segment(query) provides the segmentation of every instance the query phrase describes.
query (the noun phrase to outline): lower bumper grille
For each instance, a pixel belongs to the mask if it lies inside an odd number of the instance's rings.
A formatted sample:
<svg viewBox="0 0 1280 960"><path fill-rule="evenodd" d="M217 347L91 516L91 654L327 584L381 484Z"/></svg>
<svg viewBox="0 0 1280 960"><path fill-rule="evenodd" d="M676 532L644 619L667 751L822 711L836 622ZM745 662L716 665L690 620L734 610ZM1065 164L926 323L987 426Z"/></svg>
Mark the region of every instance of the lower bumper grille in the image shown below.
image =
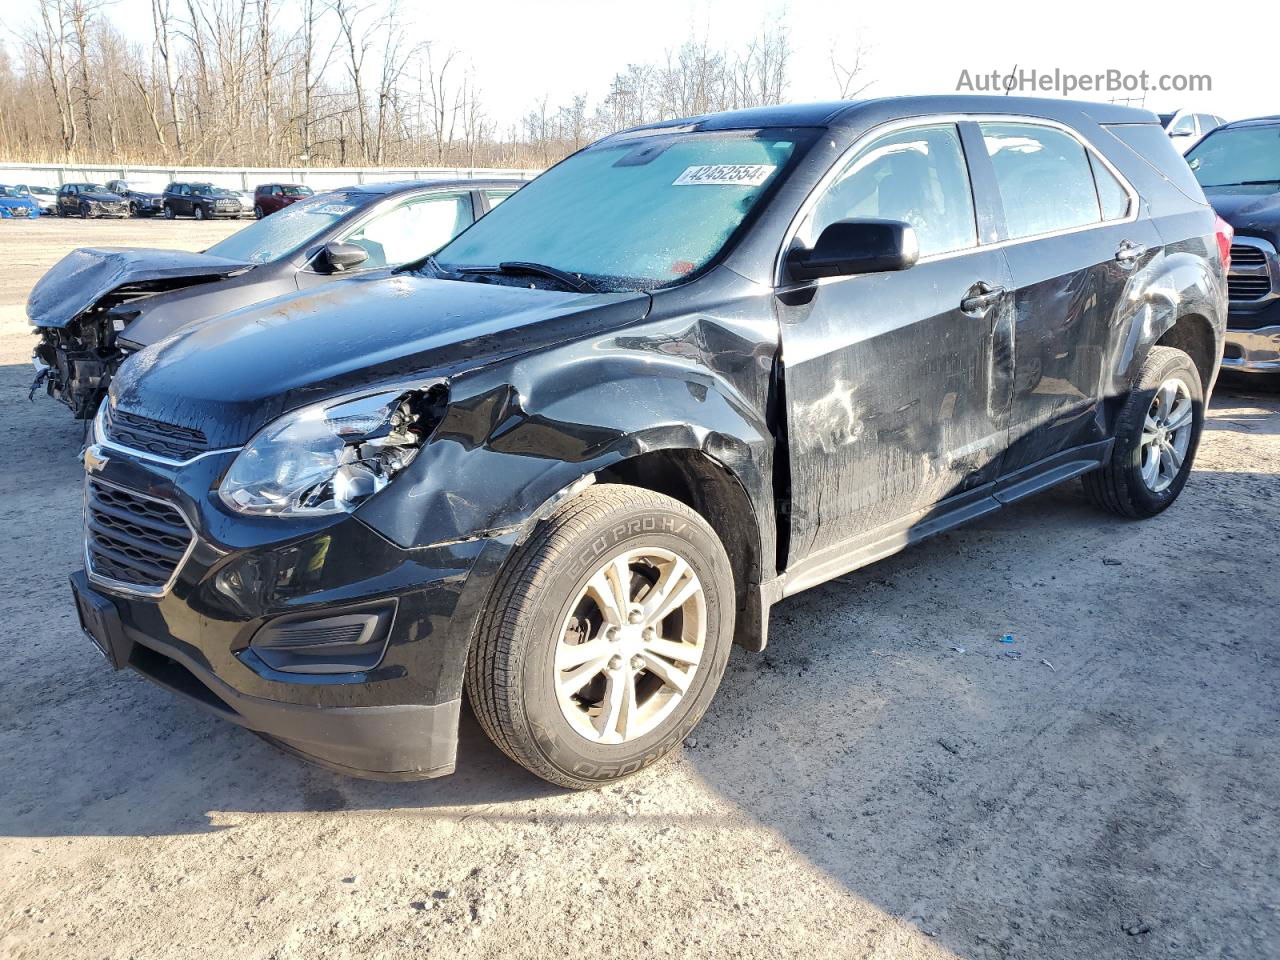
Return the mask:
<svg viewBox="0 0 1280 960"><path fill-rule="evenodd" d="M181 512L167 502L88 478L86 482L85 529L86 568L91 578L147 595L159 596L167 591L194 542L194 533Z"/></svg>

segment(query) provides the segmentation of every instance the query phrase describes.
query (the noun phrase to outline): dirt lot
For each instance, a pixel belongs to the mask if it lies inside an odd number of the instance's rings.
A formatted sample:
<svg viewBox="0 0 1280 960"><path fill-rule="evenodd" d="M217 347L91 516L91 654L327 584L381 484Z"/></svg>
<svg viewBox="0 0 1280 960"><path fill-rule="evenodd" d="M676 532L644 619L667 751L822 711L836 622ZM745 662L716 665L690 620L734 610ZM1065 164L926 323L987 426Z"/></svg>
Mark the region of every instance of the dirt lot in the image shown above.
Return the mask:
<svg viewBox="0 0 1280 960"><path fill-rule="evenodd" d="M1236 388L1219 391L1193 480L1175 508L1149 523L1122 523L1097 514L1070 485L777 606L767 655L735 654L715 705L683 753L615 788L592 794L560 793L511 765L466 721L456 776L402 786L353 781L312 768L124 673L112 675L76 628L65 575L80 563L78 426L47 398L27 403L30 345L21 305L38 274L74 244L201 247L231 228L227 224L70 222L0 225L0 515L4 528L0 617L7 626L0 685L0 956L66 958L520 957L1249 958L1280 957L1280 575L1280 396Z"/></svg>

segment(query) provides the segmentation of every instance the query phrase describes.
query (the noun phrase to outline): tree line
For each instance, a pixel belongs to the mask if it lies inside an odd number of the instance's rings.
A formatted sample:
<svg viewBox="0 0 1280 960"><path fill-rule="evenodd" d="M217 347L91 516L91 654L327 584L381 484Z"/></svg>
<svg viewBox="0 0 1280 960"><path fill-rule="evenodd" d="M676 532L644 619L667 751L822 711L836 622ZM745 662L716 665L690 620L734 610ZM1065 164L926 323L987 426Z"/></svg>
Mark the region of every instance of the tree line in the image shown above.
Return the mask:
<svg viewBox="0 0 1280 960"><path fill-rule="evenodd" d="M736 49L722 49L703 37L691 36L653 62L626 65L601 92L576 94L563 104L537 98L518 122L501 125L488 114L480 79L462 52L417 40L398 0L152 0L149 21L123 27L112 21L110 0L35 0L34 14L17 31L16 57L0 45L0 157L8 161L243 166L337 166L394 165L541 167L609 132L637 124L713 111L783 102L787 97L793 52L784 23L768 21L750 41ZM832 53L833 95L852 96L859 89L860 60L841 63Z"/></svg>

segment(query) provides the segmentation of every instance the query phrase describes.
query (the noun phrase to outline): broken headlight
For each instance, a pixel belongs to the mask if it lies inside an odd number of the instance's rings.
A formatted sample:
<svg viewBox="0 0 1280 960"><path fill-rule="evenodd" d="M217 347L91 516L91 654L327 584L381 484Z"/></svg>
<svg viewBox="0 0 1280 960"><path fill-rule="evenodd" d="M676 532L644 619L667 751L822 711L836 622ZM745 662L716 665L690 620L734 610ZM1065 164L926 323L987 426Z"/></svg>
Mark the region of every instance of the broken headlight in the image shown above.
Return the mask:
<svg viewBox="0 0 1280 960"><path fill-rule="evenodd" d="M438 421L444 400L443 385L428 388L386 391L351 399L331 401L302 408L280 418L263 428L238 455L219 487L219 497L228 508L243 514L274 516L322 515L349 512L383 488L399 472L411 463Z"/></svg>

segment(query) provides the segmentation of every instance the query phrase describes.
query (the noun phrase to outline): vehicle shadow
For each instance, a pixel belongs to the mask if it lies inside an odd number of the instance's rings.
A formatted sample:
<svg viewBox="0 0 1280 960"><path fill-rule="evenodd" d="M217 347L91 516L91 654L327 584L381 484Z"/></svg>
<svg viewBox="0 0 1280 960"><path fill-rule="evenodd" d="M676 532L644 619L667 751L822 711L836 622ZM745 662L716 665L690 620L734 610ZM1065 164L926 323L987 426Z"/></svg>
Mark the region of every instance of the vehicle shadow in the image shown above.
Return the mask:
<svg viewBox="0 0 1280 960"><path fill-rule="evenodd" d="M1276 704L1280 699L1280 660L1250 623L1223 621L1222 609L1277 609L1280 586L1260 584L1251 556L1203 536L1247 537L1255 520L1223 491L1276 485L1275 474L1199 471L1177 507L1149 523L1120 523L1091 509L1076 485L1066 485L784 602L773 610L769 649L759 656L736 650L710 714L676 757L588 804L527 774L492 746L465 710L456 774L429 782L387 784L352 780L308 765L124 672L111 674L79 634L64 583L79 554L77 427L53 404L19 407L0 400L0 430L11 441L22 436L25 459L8 458L0 476L0 514L11 534L12 587L1 600L7 668L0 677L0 754L9 758L9 774L0 785L0 837L185 835L237 829L240 814L378 812L386 816L523 825L557 820L640 826L698 820L674 803L629 812L626 799L669 778L702 786L857 895L926 932L959 956L1062 956L1061 938L1104 928L1129 947L1122 925L1155 916L1172 931L1197 911L1246 929L1257 903L1196 886L1202 872L1262 885L1280 791ZM11 391L21 377L11 366L0 370L0 392ZM1196 956L1197 934L1175 933ZM1214 409L1240 405L1222 392Z"/></svg>

